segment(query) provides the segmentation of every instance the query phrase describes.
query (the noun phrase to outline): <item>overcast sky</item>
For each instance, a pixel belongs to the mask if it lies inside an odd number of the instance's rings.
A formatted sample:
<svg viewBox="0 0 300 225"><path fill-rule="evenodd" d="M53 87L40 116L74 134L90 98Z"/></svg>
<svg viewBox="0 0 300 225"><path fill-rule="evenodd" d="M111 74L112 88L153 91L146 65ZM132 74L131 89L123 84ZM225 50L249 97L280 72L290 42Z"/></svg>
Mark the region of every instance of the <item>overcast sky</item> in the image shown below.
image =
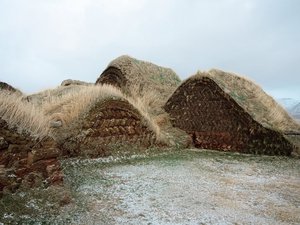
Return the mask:
<svg viewBox="0 0 300 225"><path fill-rule="evenodd" d="M216 68L245 75L260 85L270 94L276 97L292 97L300 100L300 1L296 0L80 0L0 0L0 79L20 89L28 94L59 85L62 80L70 78L91 82L95 82L98 77L110 61L119 56L125 54L163 66L172 68L184 80L198 70L207 70L211 68Z"/></svg>

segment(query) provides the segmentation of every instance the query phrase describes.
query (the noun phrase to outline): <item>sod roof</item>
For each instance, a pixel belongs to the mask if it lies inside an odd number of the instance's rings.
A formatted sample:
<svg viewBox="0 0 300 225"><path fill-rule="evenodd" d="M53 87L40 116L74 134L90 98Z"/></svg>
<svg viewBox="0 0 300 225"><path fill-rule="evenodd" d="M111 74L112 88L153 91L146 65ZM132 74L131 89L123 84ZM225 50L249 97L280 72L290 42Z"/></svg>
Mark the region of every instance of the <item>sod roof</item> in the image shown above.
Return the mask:
<svg viewBox="0 0 300 225"><path fill-rule="evenodd" d="M286 111L270 96L259 86L252 81L246 78L233 73L230 73L215 69L213 69L207 72L200 72L184 81L179 88L186 82L193 82L193 80L200 79L206 77L212 80L226 93L242 108L249 114L251 115L253 119L259 123L264 127L282 132L286 134L295 133L300 133L300 125L296 121L292 119Z"/></svg>
<svg viewBox="0 0 300 225"><path fill-rule="evenodd" d="M129 56L125 55L117 58L111 62L109 64L106 70L100 76L96 83L101 83L109 81L109 83L114 85L114 83L122 89L127 94L133 94L133 92L142 95L150 91L156 91L164 97L168 97L176 88L180 83L180 79L176 73L171 69L162 67L149 62L138 60ZM115 68L121 71L121 74L108 70L110 69L115 69Z"/></svg>

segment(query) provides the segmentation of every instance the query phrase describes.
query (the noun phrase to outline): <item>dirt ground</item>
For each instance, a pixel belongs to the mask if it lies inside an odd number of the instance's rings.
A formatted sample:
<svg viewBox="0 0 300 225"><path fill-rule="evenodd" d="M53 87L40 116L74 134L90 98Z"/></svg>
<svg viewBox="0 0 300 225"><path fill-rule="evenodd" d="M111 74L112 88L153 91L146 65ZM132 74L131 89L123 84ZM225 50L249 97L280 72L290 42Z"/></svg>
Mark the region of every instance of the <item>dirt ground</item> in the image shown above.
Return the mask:
<svg viewBox="0 0 300 225"><path fill-rule="evenodd" d="M67 185L70 190L72 199L70 204L57 209L53 198L42 201L46 193L36 194L34 198L29 193L20 192L11 197L7 197L0 201L0 209L6 202L5 213L0 214L0 221L5 224L23 222L27 224L132 224L300 224L300 160L286 157L258 156L196 150L191 149L172 153L165 153L151 156L135 155L129 158L83 159L77 159L67 160L63 162ZM12 200L21 206L17 210L10 206Z"/></svg>

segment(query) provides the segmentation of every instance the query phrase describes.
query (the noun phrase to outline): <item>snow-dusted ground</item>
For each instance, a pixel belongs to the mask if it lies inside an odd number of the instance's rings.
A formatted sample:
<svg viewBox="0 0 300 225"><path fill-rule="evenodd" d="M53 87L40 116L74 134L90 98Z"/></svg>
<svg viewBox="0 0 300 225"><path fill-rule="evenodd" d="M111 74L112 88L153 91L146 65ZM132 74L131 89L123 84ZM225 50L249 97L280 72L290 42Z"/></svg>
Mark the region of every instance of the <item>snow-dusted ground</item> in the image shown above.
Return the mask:
<svg viewBox="0 0 300 225"><path fill-rule="evenodd" d="M36 221L51 221L51 223L65 224L300 224L300 160L283 157L254 156L208 151L194 151L189 151L146 157L118 161L88 160L69 160L64 162L66 177L72 191L73 203L60 209L58 215L52 216L49 220L36 217Z"/></svg>

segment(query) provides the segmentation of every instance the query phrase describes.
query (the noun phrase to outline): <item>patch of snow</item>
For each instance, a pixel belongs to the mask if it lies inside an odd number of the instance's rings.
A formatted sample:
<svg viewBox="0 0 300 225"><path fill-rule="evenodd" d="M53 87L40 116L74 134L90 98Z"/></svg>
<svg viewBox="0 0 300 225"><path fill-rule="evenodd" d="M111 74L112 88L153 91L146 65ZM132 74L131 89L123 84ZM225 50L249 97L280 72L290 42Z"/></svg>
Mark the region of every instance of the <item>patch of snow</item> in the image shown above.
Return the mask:
<svg viewBox="0 0 300 225"><path fill-rule="evenodd" d="M295 213L299 210L300 197L296 195L300 187L299 175L292 171L271 172L277 170L276 165L260 162L233 160L220 157L219 159L211 158L194 157L188 160L163 160L143 161L133 164L117 165L105 168L95 169L94 173L102 173L104 179L113 179L114 183L107 187L101 183L86 183L77 189L90 203L89 212L93 219L97 220L97 212L103 212L117 224L240 224L295 224L300 222L300 215ZM290 198L287 193L291 193L294 198Z"/></svg>

